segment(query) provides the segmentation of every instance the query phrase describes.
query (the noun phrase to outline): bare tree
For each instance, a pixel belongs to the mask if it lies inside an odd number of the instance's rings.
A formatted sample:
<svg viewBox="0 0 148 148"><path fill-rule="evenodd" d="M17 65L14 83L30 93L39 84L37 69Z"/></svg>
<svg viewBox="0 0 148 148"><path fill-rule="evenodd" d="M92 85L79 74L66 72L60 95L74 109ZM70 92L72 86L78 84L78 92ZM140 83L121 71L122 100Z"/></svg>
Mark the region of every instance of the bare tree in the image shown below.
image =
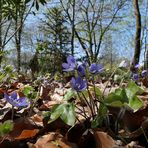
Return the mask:
<svg viewBox="0 0 148 148"><path fill-rule="evenodd" d="M110 27L117 18L117 15L120 9L124 7L126 0L120 0L114 1L114 3L109 1L91 0L82 0L78 1L75 1L75 26L74 33L75 31L75 36L78 40L88 59L88 62L96 62L98 58L100 51L103 39L105 35L110 29ZM69 5L69 0L65 5L64 1L60 0L62 6L65 11L70 22L73 23L73 20L71 12L71 8Z"/></svg>
<svg viewBox="0 0 148 148"><path fill-rule="evenodd" d="M135 70L134 66L139 63L141 48L141 16L139 8L138 0L133 0L134 12L135 12L136 22L136 29L135 40L135 44L134 55L131 66L131 70L133 71Z"/></svg>
<svg viewBox="0 0 148 148"><path fill-rule="evenodd" d="M12 19L10 15L11 15L11 9L8 9L9 7L5 0L0 0L0 65L1 67L3 57L4 55L4 49L6 44L6 40L8 36L8 33L10 29L10 27L12 23Z"/></svg>
<svg viewBox="0 0 148 148"><path fill-rule="evenodd" d="M16 32L15 35L15 44L17 52L17 69L18 73L20 71L21 63L21 41L22 37L23 23L24 16L26 8L26 4L22 2L18 3L20 4L16 4L16 6L13 19L14 19L15 31ZM18 28L18 32L17 30Z"/></svg>
<svg viewBox="0 0 148 148"><path fill-rule="evenodd" d="M4 2L2 0L0 0L0 52L2 52L2 25L1 24L2 24L2 3ZM2 53L0 53L1 55ZM0 56L1 57L1 56ZM0 58L1 59L1 58ZM0 60L1 61L1 60ZM0 62L1 63L1 62Z"/></svg>

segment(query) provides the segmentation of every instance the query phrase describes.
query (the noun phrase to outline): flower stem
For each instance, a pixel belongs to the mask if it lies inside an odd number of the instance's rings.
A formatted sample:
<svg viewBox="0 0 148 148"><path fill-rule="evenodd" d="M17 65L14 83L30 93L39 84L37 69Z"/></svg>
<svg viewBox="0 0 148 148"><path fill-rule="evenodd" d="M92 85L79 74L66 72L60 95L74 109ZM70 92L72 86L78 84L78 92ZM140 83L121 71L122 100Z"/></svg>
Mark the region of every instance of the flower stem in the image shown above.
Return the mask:
<svg viewBox="0 0 148 148"><path fill-rule="evenodd" d="M11 118L13 121L14 115L14 106L12 104L12 111Z"/></svg>
<svg viewBox="0 0 148 148"><path fill-rule="evenodd" d="M89 103L83 92L82 93L82 94L87 105L90 109L92 116L93 120L94 118L93 105L92 107L90 103L92 102Z"/></svg>
<svg viewBox="0 0 148 148"><path fill-rule="evenodd" d="M93 85L95 97L95 102L97 99L96 91L95 84L95 80L93 75ZM98 112L99 109L98 107L97 104L94 103L94 107L95 105ZM94 102L94 101L93 100L93 102Z"/></svg>
<svg viewBox="0 0 148 148"><path fill-rule="evenodd" d="M85 115L85 119L89 118L88 117L86 114L84 107L84 105L83 107L82 105L83 111L79 108L77 107L80 111L84 113L84 114L83 118ZM83 101L81 97L77 91L77 93L79 98L82 103L83 103Z"/></svg>

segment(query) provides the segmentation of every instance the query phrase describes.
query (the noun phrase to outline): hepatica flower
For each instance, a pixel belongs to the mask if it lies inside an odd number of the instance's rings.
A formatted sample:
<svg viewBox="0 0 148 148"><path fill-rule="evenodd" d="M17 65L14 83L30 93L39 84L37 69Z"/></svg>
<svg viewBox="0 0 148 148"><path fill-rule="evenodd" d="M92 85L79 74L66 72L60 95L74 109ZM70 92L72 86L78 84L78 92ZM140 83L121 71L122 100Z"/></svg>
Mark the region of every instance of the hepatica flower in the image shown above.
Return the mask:
<svg viewBox="0 0 148 148"><path fill-rule="evenodd" d="M79 76L83 76L81 77L85 76L85 67L84 69L83 65L79 65L77 69Z"/></svg>
<svg viewBox="0 0 148 148"><path fill-rule="evenodd" d="M94 63L90 65L89 69L90 73L95 74L102 72L104 69L103 65Z"/></svg>
<svg viewBox="0 0 148 148"><path fill-rule="evenodd" d="M79 76L75 78L73 77L71 80L71 84L72 88L78 92L79 92L86 89L87 88L87 84L86 80L84 80L80 77Z"/></svg>
<svg viewBox="0 0 148 148"><path fill-rule="evenodd" d="M62 66L63 67L63 71L73 71L76 67L77 64L75 58L72 56L68 56L67 59L67 63L63 63Z"/></svg>
<svg viewBox="0 0 148 148"><path fill-rule="evenodd" d="M134 81L138 81L139 79L139 75L135 73L132 74L132 78Z"/></svg>
<svg viewBox="0 0 148 148"><path fill-rule="evenodd" d="M28 103L27 98L23 97L19 97L19 96L15 91L10 95L9 95L6 93L4 93L4 97L12 106L17 107L25 107L29 105L29 101Z"/></svg>
<svg viewBox="0 0 148 148"><path fill-rule="evenodd" d="M147 70L143 70L141 73L142 78L143 77L147 76L148 72Z"/></svg>
<svg viewBox="0 0 148 148"><path fill-rule="evenodd" d="M136 70L137 69L140 67L140 64L137 64L134 66Z"/></svg>

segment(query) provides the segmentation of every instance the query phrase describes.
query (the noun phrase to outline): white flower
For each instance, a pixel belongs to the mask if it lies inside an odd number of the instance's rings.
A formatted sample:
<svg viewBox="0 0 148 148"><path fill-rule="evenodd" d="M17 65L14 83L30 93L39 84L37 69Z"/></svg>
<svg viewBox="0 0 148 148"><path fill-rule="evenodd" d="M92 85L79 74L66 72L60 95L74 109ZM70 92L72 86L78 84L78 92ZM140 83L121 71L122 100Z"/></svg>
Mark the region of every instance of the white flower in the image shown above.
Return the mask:
<svg viewBox="0 0 148 148"><path fill-rule="evenodd" d="M127 68L128 66L128 62L124 60L119 64L119 66L117 67L122 68Z"/></svg>

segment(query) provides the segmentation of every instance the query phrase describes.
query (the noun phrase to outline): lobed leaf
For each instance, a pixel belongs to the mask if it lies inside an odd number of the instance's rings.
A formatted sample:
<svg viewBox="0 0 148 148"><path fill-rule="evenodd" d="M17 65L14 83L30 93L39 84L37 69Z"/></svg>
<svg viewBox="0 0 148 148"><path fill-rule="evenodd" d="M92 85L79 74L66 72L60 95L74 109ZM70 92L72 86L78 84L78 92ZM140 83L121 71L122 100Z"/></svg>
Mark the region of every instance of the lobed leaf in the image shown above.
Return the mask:
<svg viewBox="0 0 148 148"><path fill-rule="evenodd" d="M73 126L75 122L76 115L75 114L75 107L73 103L69 103L65 104L55 105L52 110L51 113L50 119L52 119L47 123L50 123L54 121L60 117L66 124Z"/></svg>
<svg viewBox="0 0 148 148"><path fill-rule="evenodd" d="M64 96L64 100L69 101L74 95L75 97L75 91L73 89L69 89L71 90L68 90L66 94Z"/></svg>

